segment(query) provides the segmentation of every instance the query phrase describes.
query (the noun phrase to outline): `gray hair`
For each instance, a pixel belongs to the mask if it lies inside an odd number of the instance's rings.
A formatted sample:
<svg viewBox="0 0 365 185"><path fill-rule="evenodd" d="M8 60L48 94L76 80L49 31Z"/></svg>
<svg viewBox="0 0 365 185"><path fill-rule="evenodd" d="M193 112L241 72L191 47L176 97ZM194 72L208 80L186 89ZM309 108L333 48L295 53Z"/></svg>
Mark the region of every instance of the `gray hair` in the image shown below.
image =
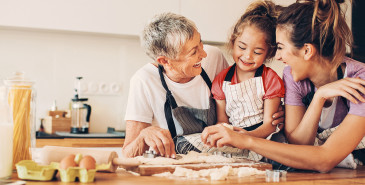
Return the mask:
<svg viewBox="0 0 365 185"><path fill-rule="evenodd" d="M183 16L172 13L163 13L154 17L147 25L144 29L141 38L141 43L145 50L146 54L154 60L159 56L165 56L170 58L175 59L180 52L186 41L192 39L194 34L194 31L197 30L196 25L190 20Z"/></svg>

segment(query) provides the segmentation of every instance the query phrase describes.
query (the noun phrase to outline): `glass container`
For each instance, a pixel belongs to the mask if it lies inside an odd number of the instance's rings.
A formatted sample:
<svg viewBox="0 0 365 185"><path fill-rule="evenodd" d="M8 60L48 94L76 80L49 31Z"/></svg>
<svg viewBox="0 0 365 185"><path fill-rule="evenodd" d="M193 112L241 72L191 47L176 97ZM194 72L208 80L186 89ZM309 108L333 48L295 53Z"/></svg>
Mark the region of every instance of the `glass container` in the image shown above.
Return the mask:
<svg viewBox="0 0 365 185"><path fill-rule="evenodd" d="M34 81L24 78L24 73L20 72L16 72L13 76L4 80L7 90L7 97L10 108L13 114L13 127L14 125L13 134L13 169L15 166L15 164L22 160L32 160L31 149L35 147L35 107L36 93L34 87L33 89Z"/></svg>

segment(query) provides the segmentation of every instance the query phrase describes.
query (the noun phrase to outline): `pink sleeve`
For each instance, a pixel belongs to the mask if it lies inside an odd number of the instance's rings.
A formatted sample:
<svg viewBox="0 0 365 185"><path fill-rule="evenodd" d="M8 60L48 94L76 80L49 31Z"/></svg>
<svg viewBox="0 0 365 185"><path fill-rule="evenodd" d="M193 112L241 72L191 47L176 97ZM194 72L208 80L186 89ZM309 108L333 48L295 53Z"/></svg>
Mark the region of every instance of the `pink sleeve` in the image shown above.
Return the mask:
<svg viewBox="0 0 365 185"><path fill-rule="evenodd" d="M279 77L275 71L268 67L264 67L264 70L262 75L263 79L265 94L263 98L264 99L270 99L278 97L283 98L285 94L285 90L283 80Z"/></svg>

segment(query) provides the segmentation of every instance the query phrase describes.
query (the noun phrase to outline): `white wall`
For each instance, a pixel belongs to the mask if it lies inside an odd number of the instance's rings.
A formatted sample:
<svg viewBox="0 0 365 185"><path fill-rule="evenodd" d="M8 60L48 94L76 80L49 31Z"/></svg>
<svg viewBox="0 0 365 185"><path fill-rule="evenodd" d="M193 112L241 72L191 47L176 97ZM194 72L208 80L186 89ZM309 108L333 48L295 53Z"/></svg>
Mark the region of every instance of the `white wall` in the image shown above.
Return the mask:
<svg viewBox="0 0 365 185"><path fill-rule="evenodd" d="M0 79L10 76L14 71L24 71L27 77L36 81L35 87L37 91L37 124L39 124L39 118L45 117L55 99L59 109L63 110L68 109L70 101L74 94L74 81L76 76L84 76L84 81L91 82L117 83L121 85L121 92L117 95L94 95L86 96L93 109L90 128L91 132L105 132L108 126L118 129L125 129L124 117L130 77L138 68L151 61L145 54L140 46L137 36L126 36L114 34L103 34L58 30L51 31L43 29L20 28L11 26L0 26ZM269 64L281 76L284 65L280 62L275 61ZM231 63L234 63L228 53L226 56ZM219 47L224 50L223 46Z"/></svg>
<svg viewBox="0 0 365 185"><path fill-rule="evenodd" d="M97 82L116 82L122 86L120 95L106 96L88 96L91 105L93 110L91 117L91 131L106 131L107 125L121 129L125 128L123 122L126 102L129 85L129 77L139 68L150 60L143 52L137 38L127 38L102 35L92 35L88 34L47 32L43 31L15 30L0 29L0 78L11 76L14 71L24 71L27 77L36 81L35 87L37 91L37 119L45 116L52 104L53 100L57 100L58 108L62 110L68 109L70 100L73 96L74 80L76 76L83 76L85 80Z"/></svg>

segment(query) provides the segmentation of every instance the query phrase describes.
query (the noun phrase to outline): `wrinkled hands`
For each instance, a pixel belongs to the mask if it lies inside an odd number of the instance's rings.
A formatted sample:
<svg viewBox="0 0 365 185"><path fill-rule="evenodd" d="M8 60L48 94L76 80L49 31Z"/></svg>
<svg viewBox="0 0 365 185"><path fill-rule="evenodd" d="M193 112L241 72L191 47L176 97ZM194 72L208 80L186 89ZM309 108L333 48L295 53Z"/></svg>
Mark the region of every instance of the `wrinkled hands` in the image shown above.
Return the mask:
<svg viewBox="0 0 365 185"><path fill-rule="evenodd" d="M364 97L359 93L365 94L365 80L358 78L346 78L339 80L325 85L320 87L316 92L315 97L316 95L325 100L338 96L340 96L344 97L350 101L355 104L360 103L357 101L365 102L365 101Z"/></svg>
<svg viewBox="0 0 365 185"><path fill-rule="evenodd" d="M154 126L149 126L141 131L141 135L142 135L146 144L147 145L155 150L159 155L169 157L175 158L176 156L175 150L175 146L169 130Z"/></svg>

